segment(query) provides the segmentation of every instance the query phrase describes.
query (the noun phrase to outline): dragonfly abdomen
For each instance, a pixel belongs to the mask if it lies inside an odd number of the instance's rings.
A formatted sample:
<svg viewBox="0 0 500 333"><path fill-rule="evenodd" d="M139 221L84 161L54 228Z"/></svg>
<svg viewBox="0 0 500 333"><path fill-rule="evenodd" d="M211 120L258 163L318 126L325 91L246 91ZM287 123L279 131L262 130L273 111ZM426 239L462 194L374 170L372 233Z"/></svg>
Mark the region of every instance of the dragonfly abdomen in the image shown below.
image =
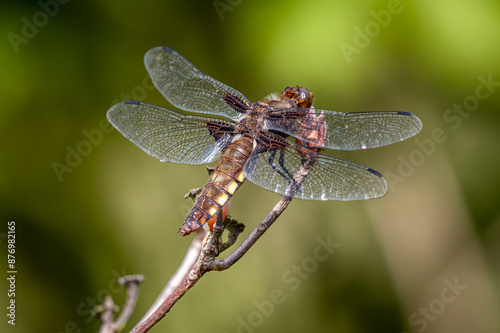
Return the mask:
<svg viewBox="0 0 500 333"><path fill-rule="evenodd" d="M220 161L215 168L202 191L195 201L194 205L188 213L185 221L179 230L180 236L185 236L201 227L206 223L213 224L217 213L229 200L245 179L243 168L251 153L253 148L253 138L249 135L241 135L236 137L229 145L221 157Z"/></svg>

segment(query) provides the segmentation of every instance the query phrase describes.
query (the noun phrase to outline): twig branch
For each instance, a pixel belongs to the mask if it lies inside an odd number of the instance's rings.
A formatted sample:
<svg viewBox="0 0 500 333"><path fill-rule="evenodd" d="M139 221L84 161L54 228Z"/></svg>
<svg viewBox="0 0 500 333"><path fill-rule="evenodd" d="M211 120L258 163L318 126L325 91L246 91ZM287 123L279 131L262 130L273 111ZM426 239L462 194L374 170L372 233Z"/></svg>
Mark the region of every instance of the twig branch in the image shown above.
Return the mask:
<svg viewBox="0 0 500 333"><path fill-rule="evenodd" d="M100 306L98 306L95 310L96 313L101 313L101 320L103 323L100 328L99 333L115 333L114 325L113 320L113 312L117 311L117 307L114 303L113 298L107 295L104 299L104 303Z"/></svg>
<svg viewBox="0 0 500 333"><path fill-rule="evenodd" d="M230 255L224 259L214 259L220 253L219 243L221 232L218 228L220 227L221 219L220 213L215 226L214 234L206 233L200 255L197 261L192 267L189 273L171 294L167 298L154 312L131 331L132 333L147 332L160 320L166 315L177 301L207 272L213 270L221 271L229 268L237 262L255 243L274 222L288 206L290 202L302 183L310 172L315 161L315 156L308 156L305 158L299 170L294 176L294 180L288 187L286 192L288 196L283 196L273 209L267 216L239 247Z"/></svg>
<svg viewBox="0 0 500 333"><path fill-rule="evenodd" d="M150 307L146 313L141 319L138 324L142 322L154 312L168 297L179 285L189 273L191 269L198 259L202 248L202 243L204 236L204 229L198 229L196 235L193 239L191 244L182 262L176 272L172 275L170 279L164 288L155 301Z"/></svg>
<svg viewBox="0 0 500 333"><path fill-rule="evenodd" d="M113 322L113 313L117 311L117 307L114 303L113 299L109 296L105 297L103 305L97 307L94 311L96 313L100 313L101 320L103 323L99 331L101 333L113 333L121 331L124 328L134 309L139 295L139 283L144 280L144 276L139 274L135 275L130 275L119 278L118 283L125 286L127 291L127 295L123 310L117 320Z"/></svg>
<svg viewBox="0 0 500 333"><path fill-rule="evenodd" d="M276 220L287 207L290 202L292 198L290 197L283 196L275 206L273 209L259 225L253 231L237 249L230 255L224 259L218 259L214 260L214 266L210 269L220 271L225 270L229 268L233 265L248 251Z"/></svg>
<svg viewBox="0 0 500 333"><path fill-rule="evenodd" d="M118 283L125 286L127 290L127 294L125 304L123 310L120 315L114 323L116 327L120 330L125 326L133 311L135 307L137 300L139 296L139 283L144 280L144 276L140 274L135 275L130 275L122 277L118 279Z"/></svg>
<svg viewBox="0 0 500 333"><path fill-rule="evenodd" d="M282 196L271 212L266 217L241 245L229 256L227 258L215 260L215 266L211 269L220 271L228 269L238 261L256 242L269 228L283 212L288 206L296 192L298 191L300 186L310 172L315 161L314 157L305 160L299 170L294 177L294 181L288 187L286 192L290 196Z"/></svg>

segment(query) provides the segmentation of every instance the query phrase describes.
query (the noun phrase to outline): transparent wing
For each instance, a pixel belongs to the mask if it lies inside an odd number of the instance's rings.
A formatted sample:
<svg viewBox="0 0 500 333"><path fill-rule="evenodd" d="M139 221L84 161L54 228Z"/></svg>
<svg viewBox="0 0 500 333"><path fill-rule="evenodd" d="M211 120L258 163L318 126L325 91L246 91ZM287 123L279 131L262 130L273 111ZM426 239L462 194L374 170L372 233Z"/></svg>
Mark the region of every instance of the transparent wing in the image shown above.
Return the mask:
<svg viewBox="0 0 500 333"><path fill-rule="evenodd" d="M286 191L293 177L300 168L305 158L315 159L312 169L301 185L294 198L313 200L337 200L344 201L368 199L382 197L387 193L388 187L386 181L378 171L362 165L338 158L321 154L301 146L294 145L284 139L281 148L271 148L278 145L260 145L253 153L245 166L246 177L253 183L265 189L283 195L287 195ZM298 153L301 150L307 153Z"/></svg>
<svg viewBox="0 0 500 333"><path fill-rule="evenodd" d="M267 122L270 129L279 131L309 143L309 137L314 137L311 133L318 130L307 121L311 118L304 116L314 111L317 116L323 114L326 127L326 140L323 148L342 150L353 150L380 147L401 141L416 135L422 129L422 124L419 118L409 112L397 111L363 112L357 112L347 113L325 110L302 108L297 107L289 110L284 109L279 112L274 112Z"/></svg>
<svg viewBox="0 0 500 333"><path fill-rule="evenodd" d="M200 113L206 113L223 116L231 119L236 120L242 117L244 111L250 104L246 97L236 90L218 81L203 73L178 53L169 47L157 47L148 51L145 56L145 65L151 77L154 84L166 99L173 105L183 110Z"/></svg>
<svg viewBox="0 0 500 333"><path fill-rule="evenodd" d="M148 154L162 161L183 164L198 165L212 162L229 143L233 137L232 133L234 123L211 118L191 116L150 104L134 101L126 101L115 105L107 112L107 118L118 131Z"/></svg>

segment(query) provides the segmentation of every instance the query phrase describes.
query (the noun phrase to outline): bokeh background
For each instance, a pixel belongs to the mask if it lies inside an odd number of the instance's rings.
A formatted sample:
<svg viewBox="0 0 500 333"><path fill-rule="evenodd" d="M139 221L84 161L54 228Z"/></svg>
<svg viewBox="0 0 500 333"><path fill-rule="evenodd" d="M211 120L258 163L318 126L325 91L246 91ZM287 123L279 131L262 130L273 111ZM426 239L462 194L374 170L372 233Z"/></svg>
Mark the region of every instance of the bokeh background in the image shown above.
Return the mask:
<svg viewBox="0 0 500 333"><path fill-rule="evenodd" d="M249 1L236 0L196 1L1 1L0 17L2 40L0 49L2 106L0 113L0 235L2 272L7 272L6 245L7 221L16 221L16 327L6 324L7 286L5 278L0 279L2 332L96 332L100 321L91 321L90 309L109 294L121 305L125 294L116 284L117 276L142 272L146 277L137 307L127 331L140 319L181 261L190 241L176 233L191 202L182 200L188 189L204 185L207 175L204 166L186 166L161 163L134 146L106 123L105 112L116 102L132 98L168 107L168 103L152 88L142 61L146 50L163 44L174 48L204 72L244 93L252 102L289 85L303 85L316 93L315 107L342 111L407 110L419 116L425 126L417 137L388 147L358 152L328 152L379 169L387 178L391 189L386 197L368 202L316 202L296 200L250 252L229 271L208 273L151 332L218 332L499 332L500 268L500 158L499 154L500 62L500 2L492 0L470 1ZM235 194L231 214L248 225L247 236L280 198L248 182ZM314 255L323 240L337 245L321 262ZM276 293L283 293L279 303L269 305Z"/></svg>

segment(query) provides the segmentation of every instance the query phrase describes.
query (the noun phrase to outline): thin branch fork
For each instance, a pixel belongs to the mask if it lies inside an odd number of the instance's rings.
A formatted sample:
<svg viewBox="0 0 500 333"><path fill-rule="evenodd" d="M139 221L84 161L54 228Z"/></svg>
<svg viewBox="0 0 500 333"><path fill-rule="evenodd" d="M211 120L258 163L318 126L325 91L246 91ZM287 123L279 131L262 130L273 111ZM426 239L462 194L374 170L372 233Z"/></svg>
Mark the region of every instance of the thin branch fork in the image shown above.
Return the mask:
<svg viewBox="0 0 500 333"><path fill-rule="evenodd" d="M236 263L256 242L270 227L287 207L290 202L302 183L310 172L315 162L315 156L308 156L304 159L300 168L294 176L294 180L288 187L286 192L288 195L281 198L272 210L266 217L238 248L225 259L216 259L220 252L220 244L222 232L224 231L221 215L219 215L214 226L214 233L207 232L203 241L202 249L199 258L174 291L147 317L142 320L130 333L147 332L168 313L175 304L206 272L214 270L219 271L226 270ZM238 233L242 231L234 231Z"/></svg>
<svg viewBox="0 0 500 333"><path fill-rule="evenodd" d="M106 296L103 304L95 308L94 311L97 315L99 312L102 323L99 333L113 333L121 331L124 328L134 309L139 295L139 284L144 280L144 276L140 274L135 275L130 275L118 278L118 284L126 286L127 294L125 304L119 317L113 322L113 313L117 311L118 309L111 296Z"/></svg>

